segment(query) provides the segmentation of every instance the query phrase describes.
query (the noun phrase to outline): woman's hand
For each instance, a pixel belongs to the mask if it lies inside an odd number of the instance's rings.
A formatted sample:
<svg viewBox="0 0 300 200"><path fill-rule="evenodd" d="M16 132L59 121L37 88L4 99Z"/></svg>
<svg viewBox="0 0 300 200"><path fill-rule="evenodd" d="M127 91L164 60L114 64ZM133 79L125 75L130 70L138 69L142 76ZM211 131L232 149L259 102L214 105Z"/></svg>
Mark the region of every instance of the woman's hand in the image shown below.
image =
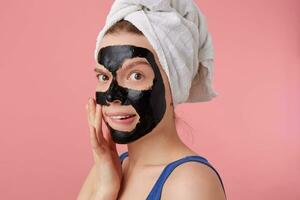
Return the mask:
<svg viewBox="0 0 300 200"><path fill-rule="evenodd" d="M94 177L94 193L92 199L93 200L110 197L110 199L116 199L118 195L120 189L122 177L122 169L115 143L113 142L108 128L106 128L106 139L104 136L102 129L102 105L96 104L94 98L89 98L89 102L86 106L88 121L90 137L90 142L92 146L92 151L96 169L96 177Z"/></svg>

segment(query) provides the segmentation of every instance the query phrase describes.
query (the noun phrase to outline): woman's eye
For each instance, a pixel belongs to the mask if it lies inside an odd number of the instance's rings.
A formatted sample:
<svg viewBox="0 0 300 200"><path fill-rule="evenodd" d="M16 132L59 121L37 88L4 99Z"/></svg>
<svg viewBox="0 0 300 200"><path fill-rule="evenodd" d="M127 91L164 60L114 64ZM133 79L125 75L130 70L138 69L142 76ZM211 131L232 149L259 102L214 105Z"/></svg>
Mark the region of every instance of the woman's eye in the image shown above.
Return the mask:
<svg viewBox="0 0 300 200"><path fill-rule="evenodd" d="M143 78L143 74L142 74L138 72L134 72L130 75L130 79L135 80L139 80Z"/></svg>
<svg viewBox="0 0 300 200"><path fill-rule="evenodd" d="M106 81L109 80L109 77L103 74L98 74L96 75L98 79L98 80L102 81Z"/></svg>

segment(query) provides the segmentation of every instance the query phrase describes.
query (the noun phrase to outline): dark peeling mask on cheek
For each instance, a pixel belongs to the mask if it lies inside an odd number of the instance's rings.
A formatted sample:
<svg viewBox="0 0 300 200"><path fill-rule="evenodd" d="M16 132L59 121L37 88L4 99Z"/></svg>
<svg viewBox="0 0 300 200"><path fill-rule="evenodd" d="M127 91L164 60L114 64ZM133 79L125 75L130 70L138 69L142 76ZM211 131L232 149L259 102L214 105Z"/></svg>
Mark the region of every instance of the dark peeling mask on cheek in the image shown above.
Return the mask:
<svg viewBox="0 0 300 200"><path fill-rule="evenodd" d="M112 73L112 79L108 88L105 92L96 91L96 103L106 106L110 106L109 102L117 100L121 101L121 105L131 105L139 116L139 121L131 131L123 131L114 129L106 122L105 122L110 130L114 142L121 144L126 144L135 141L148 133L157 126L163 117L166 110L165 89L162 77L159 68L151 51L145 48L131 45L115 45L101 48L98 54L98 63L102 65ZM154 73L153 86L146 90L137 90L120 86L117 80L117 71L119 70L126 59L136 58L135 57L145 58L152 67Z"/></svg>

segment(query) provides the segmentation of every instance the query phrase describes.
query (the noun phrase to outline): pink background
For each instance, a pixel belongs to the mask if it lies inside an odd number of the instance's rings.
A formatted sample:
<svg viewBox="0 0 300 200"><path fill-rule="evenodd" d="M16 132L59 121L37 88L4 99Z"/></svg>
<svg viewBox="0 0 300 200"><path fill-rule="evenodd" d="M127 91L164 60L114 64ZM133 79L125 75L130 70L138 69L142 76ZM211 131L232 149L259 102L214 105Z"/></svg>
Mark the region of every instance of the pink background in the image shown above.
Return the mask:
<svg viewBox="0 0 300 200"><path fill-rule="evenodd" d="M219 96L210 102L188 105L180 105L177 110L182 119L177 126L184 141L201 155L205 156L220 173L229 199L258 200L270 199L275 200L287 199L294 200L300 199L299 187L300 183L300 19L300 1L296 0L250 0L246 1L234 0L223 1L215 0L202 0L197 2L207 18L210 32L212 33L216 52L214 84ZM1 199L41 199L45 200L62 199L75 199L84 180L93 163L88 135L88 129L84 106L89 96L93 96L96 79L93 72L93 53L97 34L104 22L105 17L111 5L111 1L60 1L17 0L13 1L1 1L0 6L0 77L1 102L0 107L0 191ZM121 153L126 146L118 146Z"/></svg>

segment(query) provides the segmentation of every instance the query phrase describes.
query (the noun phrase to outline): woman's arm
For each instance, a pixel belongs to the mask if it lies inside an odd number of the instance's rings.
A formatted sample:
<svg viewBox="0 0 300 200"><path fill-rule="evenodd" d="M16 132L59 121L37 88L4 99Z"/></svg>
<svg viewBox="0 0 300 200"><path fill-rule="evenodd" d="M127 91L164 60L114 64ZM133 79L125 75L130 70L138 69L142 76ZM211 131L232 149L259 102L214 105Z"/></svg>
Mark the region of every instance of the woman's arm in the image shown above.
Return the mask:
<svg viewBox="0 0 300 200"><path fill-rule="evenodd" d="M89 200L91 197L94 191L93 187L94 183L94 181L93 177L95 177L95 164L94 164L91 169L87 177L84 182L78 195L77 200Z"/></svg>
<svg viewBox="0 0 300 200"><path fill-rule="evenodd" d="M117 198L117 194L115 193L109 193L101 192L94 187L95 179L94 181L96 171L96 167L94 163L81 189L77 198L77 200L116 200Z"/></svg>

